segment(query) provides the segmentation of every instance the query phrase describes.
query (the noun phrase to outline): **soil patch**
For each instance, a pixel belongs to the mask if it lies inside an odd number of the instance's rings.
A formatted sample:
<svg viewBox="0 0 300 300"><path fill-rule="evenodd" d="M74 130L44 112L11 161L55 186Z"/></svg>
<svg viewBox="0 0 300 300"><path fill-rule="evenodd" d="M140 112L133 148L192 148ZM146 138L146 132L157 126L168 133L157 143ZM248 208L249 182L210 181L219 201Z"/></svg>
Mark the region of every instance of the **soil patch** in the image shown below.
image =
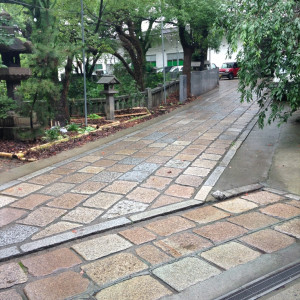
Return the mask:
<svg viewBox="0 0 300 300"><path fill-rule="evenodd" d="M121 110L115 112L115 119L111 127L112 121L107 120L103 117L99 119L88 120L88 124L98 129L87 134L78 136L78 133L74 132L68 132L67 134L69 139L58 143L53 143L53 145L42 148L46 143L44 140L40 139L33 141L22 142L18 141L10 141L0 140L0 152L12 154L12 158L18 158L17 154L21 152L25 155L21 156L23 160L37 160L50 157L64 151L78 147L101 138L104 138L121 130L132 127L138 124L170 112L179 107L190 102L194 101L197 97L190 98L183 104L179 103L178 98L178 93L174 93L168 97L167 104L154 109L149 112L146 108L136 108ZM72 118L70 123L75 123L82 126L85 122L85 118ZM30 148L36 148L33 150Z"/></svg>

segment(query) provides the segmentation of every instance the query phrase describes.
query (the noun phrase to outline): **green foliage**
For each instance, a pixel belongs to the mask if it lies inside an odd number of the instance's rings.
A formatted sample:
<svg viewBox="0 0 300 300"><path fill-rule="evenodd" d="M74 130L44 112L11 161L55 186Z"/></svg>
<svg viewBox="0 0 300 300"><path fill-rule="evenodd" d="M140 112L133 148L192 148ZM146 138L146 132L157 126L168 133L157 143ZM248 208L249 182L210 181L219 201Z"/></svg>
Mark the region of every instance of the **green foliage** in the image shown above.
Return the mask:
<svg viewBox="0 0 300 300"><path fill-rule="evenodd" d="M78 125L74 123L67 125L66 127L68 131L78 132L79 130L79 125Z"/></svg>
<svg viewBox="0 0 300 300"><path fill-rule="evenodd" d="M7 117L8 115L7 113L10 111L15 110L17 107L16 102L12 99L5 95L0 95L0 119L3 119Z"/></svg>
<svg viewBox="0 0 300 300"><path fill-rule="evenodd" d="M227 39L231 46L230 51L237 51L238 40L242 42L243 48L238 54L238 60L241 68L239 72L239 90L241 93L241 101L249 101L256 100L262 110L259 117L259 123L262 128L266 122L270 124L271 122L278 121L279 125L287 120L300 106L300 49L299 45L300 37L300 19L299 14L300 2L295 0L277 1L279 0L267 0L263 1L257 0L229 0L223 4L223 14L219 22L223 26ZM273 78L277 78L276 83Z"/></svg>
<svg viewBox="0 0 300 300"><path fill-rule="evenodd" d="M96 114L92 114L88 115L88 118L93 120L97 119L101 119L102 117Z"/></svg>
<svg viewBox="0 0 300 300"><path fill-rule="evenodd" d="M79 76L73 75L71 79L69 91L68 95L70 99L79 99L84 97L84 85L83 76ZM86 84L87 99L88 98L97 98L101 97L101 94L100 94L103 89L103 85L97 84L97 82L91 79L87 79Z"/></svg>
<svg viewBox="0 0 300 300"><path fill-rule="evenodd" d="M54 141L60 139L58 138L62 138L61 132L60 131L60 127L56 126L54 127L50 128L52 129L45 130L45 137L44 135L43 140L48 141Z"/></svg>

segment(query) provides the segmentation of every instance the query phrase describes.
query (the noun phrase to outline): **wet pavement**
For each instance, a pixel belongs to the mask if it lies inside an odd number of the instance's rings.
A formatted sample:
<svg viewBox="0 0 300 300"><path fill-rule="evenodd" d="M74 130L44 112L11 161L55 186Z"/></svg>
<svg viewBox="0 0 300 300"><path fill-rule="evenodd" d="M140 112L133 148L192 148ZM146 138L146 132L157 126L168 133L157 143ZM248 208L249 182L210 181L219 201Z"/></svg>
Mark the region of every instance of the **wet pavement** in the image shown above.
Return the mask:
<svg viewBox="0 0 300 300"><path fill-rule="evenodd" d="M287 191L258 187L258 191L241 195L222 202L204 202L255 125L258 106L254 103L240 103L236 89L238 81L220 81L220 88L205 95L184 110L161 121L84 153L4 184L0 188L0 299L114 299L158 299L165 296L174 297L196 284L206 282L248 263L287 249L298 249L300 221L300 197ZM209 296L202 295L203 299L215 299ZM219 290L219 296L225 291Z"/></svg>

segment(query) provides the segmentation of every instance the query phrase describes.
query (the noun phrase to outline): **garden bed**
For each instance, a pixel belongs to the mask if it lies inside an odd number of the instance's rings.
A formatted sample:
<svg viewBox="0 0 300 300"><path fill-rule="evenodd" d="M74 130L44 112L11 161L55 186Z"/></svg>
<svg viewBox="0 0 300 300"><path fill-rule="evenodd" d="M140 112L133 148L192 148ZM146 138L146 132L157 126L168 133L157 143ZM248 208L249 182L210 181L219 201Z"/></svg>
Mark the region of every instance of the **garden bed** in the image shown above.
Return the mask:
<svg viewBox="0 0 300 300"><path fill-rule="evenodd" d="M168 96L167 105L161 106L149 112L146 108L135 108L115 111L115 121L109 121L102 117L98 119L88 119L88 125L94 129L93 131L83 133L73 132L67 132L62 139L49 142L41 139L34 141L21 142L15 141L6 141L0 140L0 157L11 158L16 158L25 161L33 161L53 156L61 152L78 147L95 140L106 137L121 130L132 127L138 124L154 118L158 116L172 111L183 104L178 102L178 94ZM85 118L72 118L71 123L76 124L81 127L85 124ZM184 103L187 103L195 100L195 98L191 98Z"/></svg>

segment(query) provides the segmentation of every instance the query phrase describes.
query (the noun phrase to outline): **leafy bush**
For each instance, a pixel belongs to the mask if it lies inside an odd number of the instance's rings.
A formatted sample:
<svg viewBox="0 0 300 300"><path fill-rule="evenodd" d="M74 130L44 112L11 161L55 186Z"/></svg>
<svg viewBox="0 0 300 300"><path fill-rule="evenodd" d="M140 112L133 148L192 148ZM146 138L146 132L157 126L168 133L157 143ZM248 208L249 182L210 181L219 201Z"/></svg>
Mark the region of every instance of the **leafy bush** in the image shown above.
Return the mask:
<svg viewBox="0 0 300 300"><path fill-rule="evenodd" d="M1 95L0 98L0 119L3 119L7 117L8 115L7 113L17 108L17 106L16 102L12 99L5 95Z"/></svg>
<svg viewBox="0 0 300 300"><path fill-rule="evenodd" d="M88 118L93 120L97 119L101 119L102 117L96 114L92 114L88 115Z"/></svg>
<svg viewBox="0 0 300 300"><path fill-rule="evenodd" d="M79 130L79 125L78 125L74 123L71 124L66 126L68 131L78 132Z"/></svg>
<svg viewBox="0 0 300 300"><path fill-rule="evenodd" d="M43 138L44 140L49 141L53 141L59 139L60 136L61 138L60 127L56 126L48 130L45 130L45 136Z"/></svg>

